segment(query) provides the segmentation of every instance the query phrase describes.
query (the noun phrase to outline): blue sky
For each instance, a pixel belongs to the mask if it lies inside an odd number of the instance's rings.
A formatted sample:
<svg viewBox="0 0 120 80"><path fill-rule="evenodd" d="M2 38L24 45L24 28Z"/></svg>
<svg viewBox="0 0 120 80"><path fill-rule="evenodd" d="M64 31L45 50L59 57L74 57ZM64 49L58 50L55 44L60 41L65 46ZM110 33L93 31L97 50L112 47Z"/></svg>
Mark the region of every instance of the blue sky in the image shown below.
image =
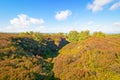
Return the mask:
<svg viewBox="0 0 120 80"><path fill-rule="evenodd" d="M107 33L120 33L120 1L118 0L0 0L0 32L16 32L35 31L44 33L57 32L68 32L72 30L82 31L83 30L89 30L92 32L97 31L101 31Z"/></svg>

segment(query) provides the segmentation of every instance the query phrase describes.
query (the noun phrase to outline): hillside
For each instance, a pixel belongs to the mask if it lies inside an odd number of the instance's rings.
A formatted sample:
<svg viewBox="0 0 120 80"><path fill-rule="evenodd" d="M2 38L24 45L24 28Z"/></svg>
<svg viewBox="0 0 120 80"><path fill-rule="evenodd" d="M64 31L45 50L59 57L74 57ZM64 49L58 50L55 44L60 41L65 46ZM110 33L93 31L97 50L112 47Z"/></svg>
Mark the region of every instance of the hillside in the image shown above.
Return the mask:
<svg viewBox="0 0 120 80"><path fill-rule="evenodd" d="M119 80L120 76L120 39L119 34L109 34L109 35L99 32L94 33L96 34L90 34L89 31L85 31L79 32L73 31L68 34L59 33L53 34L42 34L37 32L15 33L14 34L8 33L0 33L0 80Z"/></svg>
<svg viewBox="0 0 120 80"><path fill-rule="evenodd" d="M39 33L29 34L25 35L27 34L22 35L20 34L13 34L1 33L0 36L0 80L53 80L55 79L52 70L53 63L51 63L52 57L53 59L56 55L57 56L58 51L60 48L68 43L64 38L59 36L55 37L54 35L48 37L44 37L44 36ZM54 40L52 39L53 38L58 40ZM41 37L43 36L43 38Z"/></svg>
<svg viewBox="0 0 120 80"><path fill-rule="evenodd" d="M80 42L81 41L71 43L62 48L59 52L59 54L54 60L54 65L53 70L55 74L55 77L60 78L62 80L119 80L120 78L120 38L114 37L115 38L111 37L101 38L92 37L85 40Z"/></svg>

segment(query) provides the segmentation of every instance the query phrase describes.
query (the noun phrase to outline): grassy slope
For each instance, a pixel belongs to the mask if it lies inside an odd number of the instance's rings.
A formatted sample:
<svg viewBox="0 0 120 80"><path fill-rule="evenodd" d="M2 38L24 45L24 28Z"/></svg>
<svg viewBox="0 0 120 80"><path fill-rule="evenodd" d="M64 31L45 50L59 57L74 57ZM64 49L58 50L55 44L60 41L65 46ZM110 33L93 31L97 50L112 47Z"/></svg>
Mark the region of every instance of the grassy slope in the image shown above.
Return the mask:
<svg viewBox="0 0 120 80"><path fill-rule="evenodd" d="M98 38L92 37L82 42L77 42L71 43L62 48L59 52L60 53L54 60L54 66L53 70L55 74L55 76L61 79L62 80L119 80L120 76L120 38L114 37Z"/></svg>

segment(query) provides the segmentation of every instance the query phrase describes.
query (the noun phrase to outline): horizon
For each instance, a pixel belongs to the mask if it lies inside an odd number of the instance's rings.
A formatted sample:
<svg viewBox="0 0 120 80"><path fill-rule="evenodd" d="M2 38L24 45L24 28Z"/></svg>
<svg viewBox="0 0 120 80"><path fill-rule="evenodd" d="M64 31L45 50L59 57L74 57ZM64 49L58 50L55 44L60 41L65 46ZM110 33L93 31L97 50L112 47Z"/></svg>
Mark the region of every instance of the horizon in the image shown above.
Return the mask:
<svg viewBox="0 0 120 80"><path fill-rule="evenodd" d="M1 0L0 3L0 12L1 10L0 19L0 32L7 33L16 33L34 31L32 32L51 33L56 33L60 32L67 33L72 30L75 30L79 32L81 31L88 30L92 33L98 31L96 32L100 31L106 33L112 34L113 33L120 33L120 15L119 17L120 11L120 1L118 0L103 0L105 1L97 0L50 0L52 1L46 0L10 0Z"/></svg>

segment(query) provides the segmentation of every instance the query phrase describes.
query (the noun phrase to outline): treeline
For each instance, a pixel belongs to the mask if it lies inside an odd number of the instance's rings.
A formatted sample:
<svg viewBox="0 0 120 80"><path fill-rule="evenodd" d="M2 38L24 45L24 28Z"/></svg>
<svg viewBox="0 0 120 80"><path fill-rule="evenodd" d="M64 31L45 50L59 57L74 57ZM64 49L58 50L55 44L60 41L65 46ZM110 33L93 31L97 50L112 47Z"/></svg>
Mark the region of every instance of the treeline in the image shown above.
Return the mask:
<svg viewBox="0 0 120 80"><path fill-rule="evenodd" d="M32 35L34 39L35 39L40 42L42 42L43 39L47 37L47 38L50 37L53 39L56 38L53 36L60 37L64 38L70 42L79 41L85 40L86 39L90 37L96 37L100 38L111 37L120 37L120 36L119 32L118 34L107 34L103 32L99 31L97 31L92 33L91 34L89 30L86 30L79 32L75 30L73 30L68 33L61 33L63 32L55 33L44 33L29 31L31 32L22 32L19 34L23 36L28 35Z"/></svg>
<svg viewBox="0 0 120 80"><path fill-rule="evenodd" d="M70 31L67 35L67 37L68 41L72 42L85 40L86 39L90 37L96 37L100 38L111 37L120 37L120 34L107 34L100 31L98 32L93 32L91 35L89 30L84 30L86 31L77 32L79 31Z"/></svg>

